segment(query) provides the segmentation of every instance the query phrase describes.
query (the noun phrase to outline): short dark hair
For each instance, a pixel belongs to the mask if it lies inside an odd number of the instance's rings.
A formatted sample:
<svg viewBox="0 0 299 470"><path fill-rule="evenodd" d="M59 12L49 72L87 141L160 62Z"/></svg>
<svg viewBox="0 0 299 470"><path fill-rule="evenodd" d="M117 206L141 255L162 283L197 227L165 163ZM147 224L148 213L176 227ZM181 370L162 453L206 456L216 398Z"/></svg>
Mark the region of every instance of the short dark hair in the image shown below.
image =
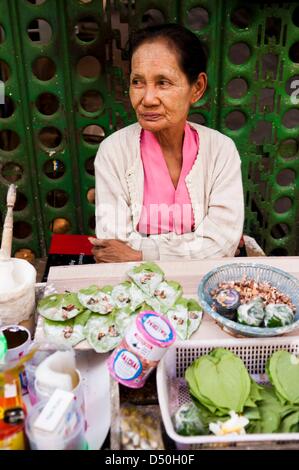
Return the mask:
<svg viewBox="0 0 299 470"><path fill-rule="evenodd" d="M175 49L181 69L185 74L190 84L193 84L196 80L199 73L206 72L207 60L205 51L201 42L195 34L183 26L177 24L172 23L168 24L164 24L147 27L131 33L129 41L129 51L130 71L131 69L131 62L133 53L143 44L154 41L158 39L162 39Z"/></svg>

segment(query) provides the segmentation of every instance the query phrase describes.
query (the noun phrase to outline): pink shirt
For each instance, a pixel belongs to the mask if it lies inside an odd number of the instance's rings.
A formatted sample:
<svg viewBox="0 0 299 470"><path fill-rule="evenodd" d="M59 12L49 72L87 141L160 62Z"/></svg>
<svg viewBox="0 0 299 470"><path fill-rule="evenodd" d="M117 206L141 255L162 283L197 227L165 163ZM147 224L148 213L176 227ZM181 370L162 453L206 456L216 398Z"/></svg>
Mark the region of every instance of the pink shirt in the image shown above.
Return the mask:
<svg viewBox="0 0 299 470"><path fill-rule="evenodd" d="M145 234L158 234L172 232L179 234L190 232L194 230L194 216L188 191L185 180L195 161L199 150L199 142L198 133L186 123L183 144L183 160L182 167L177 187L175 188L172 181L160 146L155 136L152 132L146 130L142 130L141 137L141 155L144 171L144 185L143 206L138 226L138 232Z"/></svg>

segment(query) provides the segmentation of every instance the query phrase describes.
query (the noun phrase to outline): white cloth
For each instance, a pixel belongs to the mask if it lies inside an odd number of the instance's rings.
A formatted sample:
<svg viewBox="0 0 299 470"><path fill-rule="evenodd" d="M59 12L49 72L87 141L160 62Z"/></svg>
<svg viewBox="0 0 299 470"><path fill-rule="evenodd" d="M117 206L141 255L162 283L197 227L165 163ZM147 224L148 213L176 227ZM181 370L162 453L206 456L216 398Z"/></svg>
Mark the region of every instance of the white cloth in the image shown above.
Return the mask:
<svg viewBox="0 0 299 470"><path fill-rule="evenodd" d="M240 158L234 142L228 137L215 130L193 123L188 123L199 133L200 149L195 162L185 181L190 195L195 223L195 231L181 235L173 232L143 237L137 230L143 202L143 183L144 179L143 168L140 152L140 140L141 126L137 123L119 130L105 139L99 147L95 161L96 195L96 237L102 239L118 239L127 241L133 249L142 250L144 260L160 260L198 259L234 256L243 231L244 207Z"/></svg>

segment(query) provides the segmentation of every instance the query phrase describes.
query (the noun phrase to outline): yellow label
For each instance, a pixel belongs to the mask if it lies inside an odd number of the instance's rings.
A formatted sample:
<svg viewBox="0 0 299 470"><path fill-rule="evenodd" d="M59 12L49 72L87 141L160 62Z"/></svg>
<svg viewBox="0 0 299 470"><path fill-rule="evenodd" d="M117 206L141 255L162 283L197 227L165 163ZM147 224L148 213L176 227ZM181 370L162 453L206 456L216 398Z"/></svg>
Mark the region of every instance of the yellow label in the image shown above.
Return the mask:
<svg viewBox="0 0 299 470"><path fill-rule="evenodd" d="M25 445L24 434L23 430L18 432L6 438L2 439L0 437L0 450L25 450Z"/></svg>

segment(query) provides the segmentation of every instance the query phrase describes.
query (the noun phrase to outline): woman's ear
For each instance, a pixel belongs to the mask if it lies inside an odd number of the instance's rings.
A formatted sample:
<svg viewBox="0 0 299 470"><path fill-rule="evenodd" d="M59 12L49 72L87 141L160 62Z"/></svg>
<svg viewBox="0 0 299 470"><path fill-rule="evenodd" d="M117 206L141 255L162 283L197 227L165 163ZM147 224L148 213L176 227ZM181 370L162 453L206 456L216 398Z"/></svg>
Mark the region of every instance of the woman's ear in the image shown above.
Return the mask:
<svg viewBox="0 0 299 470"><path fill-rule="evenodd" d="M193 104L202 98L207 87L207 77L206 73L201 72L198 76L196 82L192 85L193 89L191 100L191 104Z"/></svg>

